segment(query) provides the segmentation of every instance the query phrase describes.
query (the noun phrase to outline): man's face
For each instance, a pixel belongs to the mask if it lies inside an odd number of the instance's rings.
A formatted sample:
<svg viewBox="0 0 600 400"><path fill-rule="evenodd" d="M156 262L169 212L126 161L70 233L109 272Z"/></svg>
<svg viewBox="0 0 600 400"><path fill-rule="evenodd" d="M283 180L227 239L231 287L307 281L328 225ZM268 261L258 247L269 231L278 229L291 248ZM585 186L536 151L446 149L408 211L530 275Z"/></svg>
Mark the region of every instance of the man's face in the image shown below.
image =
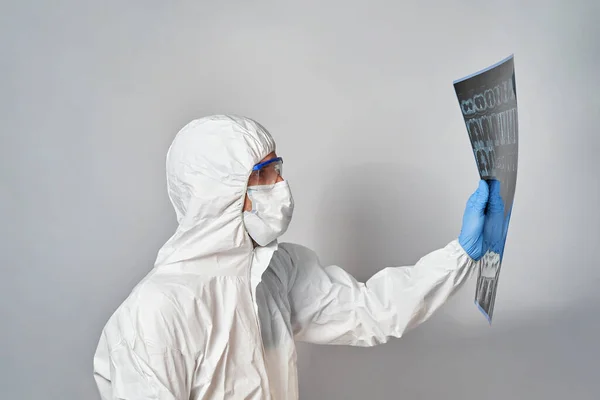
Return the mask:
<svg viewBox="0 0 600 400"><path fill-rule="evenodd" d="M262 168L259 174L258 171L253 171L249 178L248 182L248 186L254 186L267 184L272 183L277 183L283 181L283 179L279 173L274 169L275 165L268 165ZM252 211L252 203L247 194L246 193L243 211ZM262 163L278 157L273 151L258 163Z"/></svg>

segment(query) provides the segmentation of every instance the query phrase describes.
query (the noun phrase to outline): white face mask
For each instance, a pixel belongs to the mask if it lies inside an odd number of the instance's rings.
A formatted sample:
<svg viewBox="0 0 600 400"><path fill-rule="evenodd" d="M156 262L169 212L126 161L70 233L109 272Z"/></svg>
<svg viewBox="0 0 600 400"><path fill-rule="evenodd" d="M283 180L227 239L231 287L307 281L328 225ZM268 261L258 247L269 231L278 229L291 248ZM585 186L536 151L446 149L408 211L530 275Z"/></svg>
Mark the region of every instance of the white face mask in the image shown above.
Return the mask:
<svg viewBox="0 0 600 400"><path fill-rule="evenodd" d="M282 181L275 184L248 187L247 193L252 203L252 211L243 213L244 222L249 236L259 245L264 247L285 233L290 223L293 213L294 203L292 195L287 181Z"/></svg>

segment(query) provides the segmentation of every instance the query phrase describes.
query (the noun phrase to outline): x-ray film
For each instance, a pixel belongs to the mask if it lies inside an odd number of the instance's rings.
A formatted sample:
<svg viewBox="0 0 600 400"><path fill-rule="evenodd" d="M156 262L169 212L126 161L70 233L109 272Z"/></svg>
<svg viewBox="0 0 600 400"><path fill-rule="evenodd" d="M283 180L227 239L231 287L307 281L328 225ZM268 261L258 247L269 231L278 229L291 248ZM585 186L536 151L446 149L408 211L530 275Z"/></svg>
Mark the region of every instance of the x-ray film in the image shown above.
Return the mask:
<svg viewBox="0 0 600 400"><path fill-rule="evenodd" d="M490 187L490 198L486 212L486 222L484 228L484 255L480 263L475 298L475 302L491 324L493 315L495 300L504 252L504 248L513 205L517 175L518 153L518 118L514 60L512 55L502 61L479 72L458 80L453 83L468 134L480 177L488 182Z"/></svg>

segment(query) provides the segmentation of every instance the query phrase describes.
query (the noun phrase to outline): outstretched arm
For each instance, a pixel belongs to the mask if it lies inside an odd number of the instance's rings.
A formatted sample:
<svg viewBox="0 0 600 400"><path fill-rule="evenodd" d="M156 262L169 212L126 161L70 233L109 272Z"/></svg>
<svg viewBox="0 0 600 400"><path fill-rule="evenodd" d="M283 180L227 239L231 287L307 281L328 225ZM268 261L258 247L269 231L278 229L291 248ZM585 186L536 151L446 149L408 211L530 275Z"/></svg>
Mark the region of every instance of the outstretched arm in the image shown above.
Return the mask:
<svg viewBox="0 0 600 400"><path fill-rule="evenodd" d="M483 181L467 203L460 236L443 248L432 252L422 258L413 266L391 267L381 270L364 283L358 281L351 275L338 266L322 266L314 252L301 246L287 245L282 248L288 252L293 268L288 288L289 299L292 313L291 317L295 338L300 341L321 344L336 344L360 346L371 346L387 342L391 338L400 337L407 331L424 322L454 294L476 270L479 260L484 253L482 235L485 211L489 193L487 183Z"/></svg>

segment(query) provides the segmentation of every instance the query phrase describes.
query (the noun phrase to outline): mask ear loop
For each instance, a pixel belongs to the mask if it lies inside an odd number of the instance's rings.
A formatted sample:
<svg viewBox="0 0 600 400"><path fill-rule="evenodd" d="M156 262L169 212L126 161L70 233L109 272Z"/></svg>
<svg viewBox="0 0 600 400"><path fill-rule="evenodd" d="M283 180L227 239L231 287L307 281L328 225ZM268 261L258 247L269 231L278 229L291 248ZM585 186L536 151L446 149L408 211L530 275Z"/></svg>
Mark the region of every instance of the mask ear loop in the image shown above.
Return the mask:
<svg viewBox="0 0 600 400"><path fill-rule="evenodd" d="M245 223L244 214L245 210L244 209L245 205L246 197L251 201L252 205L252 209L254 209L254 204L248 193L249 184L248 184L252 174L256 172L260 173L260 169L265 163L257 163L253 167L248 173L245 181L243 195L240 208L241 212L240 214L242 219L242 223L244 230L245 234L252 244L254 249L258 244L254 240L249 234ZM266 162L268 164L270 160Z"/></svg>

